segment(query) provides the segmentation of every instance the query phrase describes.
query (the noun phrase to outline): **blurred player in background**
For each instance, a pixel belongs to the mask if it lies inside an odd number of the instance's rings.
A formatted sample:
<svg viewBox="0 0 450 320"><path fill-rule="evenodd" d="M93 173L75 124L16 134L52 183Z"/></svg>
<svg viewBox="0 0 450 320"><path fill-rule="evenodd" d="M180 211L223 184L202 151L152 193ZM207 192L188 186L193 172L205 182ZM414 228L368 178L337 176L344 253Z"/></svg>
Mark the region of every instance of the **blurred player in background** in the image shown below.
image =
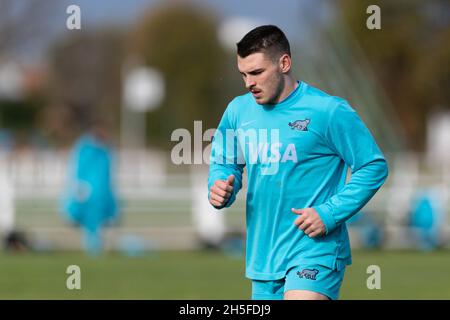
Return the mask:
<svg viewBox="0 0 450 320"><path fill-rule="evenodd" d="M1 161L0 166L0 236L3 246L6 250L21 251L27 248L27 244L25 240L25 236L21 233L15 230L15 222L14 189L4 161Z"/></svg>
<svg viewBox="0 0 450 320"><path fill-rule="evenodd" d="M203 170L203 168L196 168L194 165L191 170L192 189L192 220L202 249L221 249L225 240L226 232L226 225L224 216L216 213L217 209L211 207L204 195L204 187L203 182L208 177L208 172Z"/></svg>
<svg viewBox="0 0 450 320"><path fill-rule="evenodd" d="M413 230L414 244L420 249L426 251L435 249L440 246L442 241L441 238L444 214L442 212L442 204L440 199L440 195L437 188L430 187L417 190L412 203L410 220L409 223Z"/></svg>
<svg viewBox="0 0 450 320"><path fill-rule="evenodd" d="M210 204L219 209L232 205L242 184L242 173L245 165L248 171L247 214L246 276L252 280L252 299L337 299L344 275L345 267L351 263L349 240L345 221L358 212L370 199L385 181L388 171L386 161L370 132L346 100L328 94L302 81L297 81L291 71L291 55L289 42L282 31L276 26L261 26L249 32L237 45L237 65L249 92L232 100L226 109L213 139L208 187ZM350 180L346 183L347 167L353 171Z"/></svg>
<svg viewBox="0 0 450 320"><path fill-rule="evenodd" d="M118 207L113 178L112 164L113 158L113 153L108 143L108 134L105 124L99 121L96 121L91 124L89 131L81 136L77 141L72 151L69 166L67 186L62 198L62 211L71 222L80 226L83 233L83 243L86 251L91 255L98 255L102 250L102 240L101 229L103 225L117 217L118 213Z"/></svg>

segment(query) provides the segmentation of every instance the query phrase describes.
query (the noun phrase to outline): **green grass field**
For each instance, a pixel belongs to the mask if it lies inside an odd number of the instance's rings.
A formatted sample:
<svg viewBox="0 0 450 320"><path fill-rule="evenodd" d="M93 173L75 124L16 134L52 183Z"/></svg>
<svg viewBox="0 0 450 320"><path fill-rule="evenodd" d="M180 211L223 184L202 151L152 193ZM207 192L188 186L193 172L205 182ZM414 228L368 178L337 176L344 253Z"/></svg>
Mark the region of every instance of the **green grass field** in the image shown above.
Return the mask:
<svg viewBox="0 0 450 320"><path fill-rule="evenodd" d="M244 258L233 258L219 253L201 252L157 252L141 257L130 258L114 253L110 253L96 259L88 257L79 252L57 252L49 253L0 254L0 299L248 299L250 295L250 281L244 278ZM340 299L450 299L450 252L442 251L427 253L412 252L354 251L353 258L353 265L347 269ZM66 285L66 267L73 264L81 267L81 290L67 290ZM375 264L381 267L381 290L370 290L366 288L367 266Z"/></svg>

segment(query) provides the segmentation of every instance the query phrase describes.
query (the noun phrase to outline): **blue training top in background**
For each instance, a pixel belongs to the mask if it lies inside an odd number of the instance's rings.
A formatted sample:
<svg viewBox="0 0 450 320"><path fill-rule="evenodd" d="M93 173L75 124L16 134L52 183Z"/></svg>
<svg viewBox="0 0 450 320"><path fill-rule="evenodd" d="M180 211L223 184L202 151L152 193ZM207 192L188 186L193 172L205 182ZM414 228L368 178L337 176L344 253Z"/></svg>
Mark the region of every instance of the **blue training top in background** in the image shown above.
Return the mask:
<svg viewBox="0 0 450 320"><path fill-rule="evenodd" d="M62 198L62 211L66 214L70 221L77 223L90 230L95 231L105 222L117 216L118 212L117 200L111 175L112 159L112 152L107 145L103 143L90 134L86 134L79 138L71 154L69 166L67 186Z"/></svg>

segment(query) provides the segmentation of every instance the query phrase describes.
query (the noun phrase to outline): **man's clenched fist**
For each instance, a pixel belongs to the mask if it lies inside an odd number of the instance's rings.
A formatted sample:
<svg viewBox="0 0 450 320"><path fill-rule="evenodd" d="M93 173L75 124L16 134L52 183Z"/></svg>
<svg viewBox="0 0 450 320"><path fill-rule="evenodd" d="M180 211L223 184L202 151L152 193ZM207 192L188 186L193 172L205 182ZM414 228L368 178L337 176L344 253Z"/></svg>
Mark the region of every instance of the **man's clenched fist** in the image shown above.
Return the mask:
<svg viewBox="0 0 450 320"><path fill-rule="evenodd" d="M216 180L212 186L210 190L210 195L209 200L212 205L216 207L221 207L226 204L233 191L234 183L234 179L235 179L234 175L230 175L227 179L228 180Z"/></svg>

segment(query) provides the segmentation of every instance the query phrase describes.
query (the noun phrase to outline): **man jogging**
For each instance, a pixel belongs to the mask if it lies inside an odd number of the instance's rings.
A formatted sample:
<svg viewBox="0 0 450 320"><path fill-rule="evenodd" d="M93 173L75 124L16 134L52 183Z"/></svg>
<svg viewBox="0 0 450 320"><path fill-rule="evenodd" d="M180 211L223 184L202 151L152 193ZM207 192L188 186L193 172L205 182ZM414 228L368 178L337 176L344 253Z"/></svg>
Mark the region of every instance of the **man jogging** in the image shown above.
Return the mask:
<svg viewBox="0 0 450 320"><path fill-rule="evenodd" d="M242 185L242 171L247 166L248 184L246 214L247 229L246 262L246 277L252 280L252 299L337 299L342 282L346 265L351 264L349 240L345 221L358 212L370 199L386 180L388 171L386 160L371 134L357 114L344 99L329 95L301 81L297 81L291 72L291 56L289 43L284 34L278 27L269 25L258 27L246 34L237 45L237 65L249 92L232 100L226 109L213 139L208 186L210 203L218 209L231 206ZM347 167L351 169L351 178L346 182Z"/></svg>

